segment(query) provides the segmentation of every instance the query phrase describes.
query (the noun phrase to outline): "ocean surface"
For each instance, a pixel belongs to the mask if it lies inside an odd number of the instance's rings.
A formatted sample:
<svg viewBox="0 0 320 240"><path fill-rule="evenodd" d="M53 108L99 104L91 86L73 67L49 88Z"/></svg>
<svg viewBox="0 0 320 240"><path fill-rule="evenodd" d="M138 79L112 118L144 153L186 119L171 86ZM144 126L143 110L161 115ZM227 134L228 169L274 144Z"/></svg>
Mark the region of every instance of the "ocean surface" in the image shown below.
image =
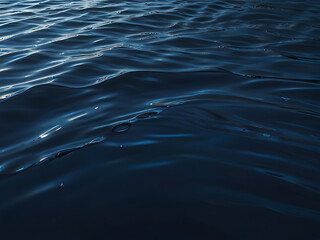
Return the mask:
<svg viewBox="0 0 320 240"><path fill-rule="evenodd" d="M2 240L29 239L181 239L185 240L218 239L292 239L320 240L320 0L222 0L218 1L172 0L153 1L87 0L72 1L66 0L0 0L0 236Z"/></svg>

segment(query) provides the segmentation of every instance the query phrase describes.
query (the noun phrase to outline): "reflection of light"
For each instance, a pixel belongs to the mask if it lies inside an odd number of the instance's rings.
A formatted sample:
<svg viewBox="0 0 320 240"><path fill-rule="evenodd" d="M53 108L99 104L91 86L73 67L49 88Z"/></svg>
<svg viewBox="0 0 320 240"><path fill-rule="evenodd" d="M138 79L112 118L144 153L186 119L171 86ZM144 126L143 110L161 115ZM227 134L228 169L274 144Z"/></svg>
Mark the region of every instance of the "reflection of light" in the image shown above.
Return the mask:
<svg viewBox="0 0 320 240"><path fill-rule="evenodd" d="M11 94L7 94L0 96L0 99L4 99L11 96Z"/></svg>
<svg viewBox="0 0 320 240"><path fill-rule="evenodd" d="M46 76L42 77L34 79L31 80L18 83L5 86L0 87L0 89L7 90L11 89L11 88L23 85L25 85L35 82L45 79L49 78L47 77L49 76ZM51 80L46 82L46 83L50 83L54 81L54 79ZM18 91L18 92L22 92L26 90L27 88L27 87L23 90Z"/></svg>
<svg viewBox="0 0 320 240"><path fill-rule="evenodd" d="M95 110L99 108L97 107L94 108Z"/></svg>
<svg viewBox="0 0 320 240"><path fill-rule="evenodd" d="M44 138L48 136L49 134L50 133L45 133L39 136L40 138Z"/></svg>
<svg viewBox="0 0 320 240"><path fill-rule="evenodd" d="M47 156L42 158L41 157L40 162L41 162L48 158Z"/></svg>
<svg viewBox="0 0 320 240"><path fill-rule="evenodd" d="M18 169L17 168L16 172L20 172L20 171L24 170L24 167L22 167Z"/></svg>
<svg viewBox="0 0 320 240"><path fill-rule="evenodd" d="M72 121L76 119L80 118L88 114L89 113L83 113L85 114L81 114L72 118L68 119L68 121Z"/></svg>
<svg viewBox="0 0 320 240"><path fill-rule="evenodd" d="M62 127L58 127L59 125L56 126L48 130L40 135L39 138L44 138L48 136L50 134L55 131L55 132L60 130Z"/></svg>
<svg viewBox="0 0 320 240"><path fill-rule="evenodd" d="M39 31L45 29L46 29L54 25L54 23L50 23L48 24L47 24L35 27L31 29L18 33L6 36L0 38L0 42L1 41L12 38L13 37L18 36L23 34L27 34Z"/></svg>
<svg viewBox="0 0 320 240"><path fill-rule="evenodd" d="M26 89L27 91L26 87L25 89L19 90L15 92L10 93L2 95L1 97L0 95L0 100L3 99L5 99L19 94L24 92ZM12 87L12 85L9 86L1 87L0 88L0 89L7 90L11 89Z"/></svg>
<svg viewBox="0 0 320 240"><path fill-rule="evenodd" d="M13 35L12 35L1 37L0 40L1 41L8 39L17 35L17 34Z"/></svg>
<svg viewBox="0 0 320 240"><path fill-rule="evenodd" d="M36 72L40 72L48 70L56 67L63 64L65 61L54 61L58 63L57 64L51 65L47 67L33 71ZM31 76L33 75L29 75L27 76Z"/></svg>
<svg viewBox="0 0 320 240"><path fill-rule="evenodd" d="M1 70L0 68L0 72L8 70L10 68L2 68Z"/></svg>

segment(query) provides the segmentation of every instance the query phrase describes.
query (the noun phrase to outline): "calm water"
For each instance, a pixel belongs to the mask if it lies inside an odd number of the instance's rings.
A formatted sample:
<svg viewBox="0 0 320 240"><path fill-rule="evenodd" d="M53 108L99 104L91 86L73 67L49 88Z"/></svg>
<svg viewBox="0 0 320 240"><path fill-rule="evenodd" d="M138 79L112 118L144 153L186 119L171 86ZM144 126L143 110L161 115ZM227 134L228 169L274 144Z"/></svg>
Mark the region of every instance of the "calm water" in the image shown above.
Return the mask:
<svg viewBox="0 0 320 240"><path fill-rule="evenodd" d="M88 0L76 1L48 0L16 1L0 0L0 239L249 239L320 239L320 2L316 0L183 1L175 0L152 1Z"/></svg>

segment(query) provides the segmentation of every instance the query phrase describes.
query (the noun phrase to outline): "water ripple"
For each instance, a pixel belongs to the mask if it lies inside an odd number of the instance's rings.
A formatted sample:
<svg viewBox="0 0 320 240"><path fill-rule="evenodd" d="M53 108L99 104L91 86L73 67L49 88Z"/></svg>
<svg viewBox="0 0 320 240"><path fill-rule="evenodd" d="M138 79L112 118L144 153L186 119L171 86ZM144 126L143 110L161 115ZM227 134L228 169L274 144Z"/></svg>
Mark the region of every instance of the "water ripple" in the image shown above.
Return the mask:
<svg viewBox="0 0 320 240"><path fill-rule="evenodd" d="M87 0L75 1L47 0L10 1L4 0L0 3L0 147L1 230L3 238L58 239L62 238L159 239L177 238L183 239L319 239L320 183L319 175L320 137L319 121L320 115L320 47L319 4L316 0L298 1L253 0L203 1L184 1L178 0L148 1Z"/></svg>

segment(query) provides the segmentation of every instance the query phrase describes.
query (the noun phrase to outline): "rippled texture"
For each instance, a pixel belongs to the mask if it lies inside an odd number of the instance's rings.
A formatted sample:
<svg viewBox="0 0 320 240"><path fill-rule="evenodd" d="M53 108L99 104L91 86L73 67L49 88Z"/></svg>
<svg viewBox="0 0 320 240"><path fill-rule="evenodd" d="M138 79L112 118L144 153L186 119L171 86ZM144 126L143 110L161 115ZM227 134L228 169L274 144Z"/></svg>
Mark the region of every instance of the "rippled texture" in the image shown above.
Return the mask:
<svg viewBox="0 0 320 240"><path fill-rule="evenodd" d="M320 239L320 86L320 5L318 1L190 1L72 1L50 0L16 1L0 0L0 158L0 234L6 239L242 239Z"/></svg>

